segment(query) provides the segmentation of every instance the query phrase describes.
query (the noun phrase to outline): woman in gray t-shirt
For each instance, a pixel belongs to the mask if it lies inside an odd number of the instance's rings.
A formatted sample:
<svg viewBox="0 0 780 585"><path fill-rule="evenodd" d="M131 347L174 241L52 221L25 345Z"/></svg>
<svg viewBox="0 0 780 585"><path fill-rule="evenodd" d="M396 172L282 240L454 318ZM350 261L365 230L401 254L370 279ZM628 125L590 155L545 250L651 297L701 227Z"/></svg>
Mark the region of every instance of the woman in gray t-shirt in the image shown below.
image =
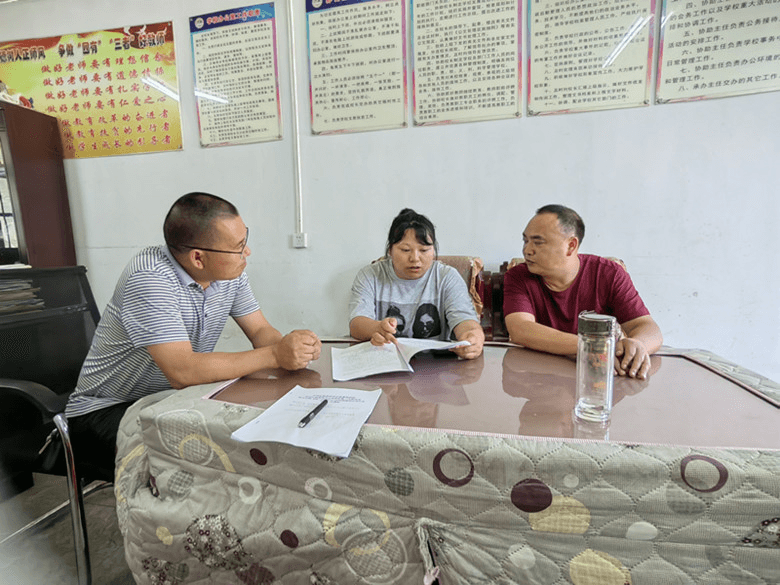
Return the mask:
<svg viewBox="0 0 780 585"><path fill-rule="evenodd" d="M399 337L468 340L470 345L452 349L461 357L471 359L480 356L484 340L484 334L478 320L464 280L455 269L436 260L438 248L434 226L428 218L409 209L403 209L393 221L388 236L385 257L361 269L354 280L350 304L350 336L362 341L369 340L375 345L394 342Z"/></svg>

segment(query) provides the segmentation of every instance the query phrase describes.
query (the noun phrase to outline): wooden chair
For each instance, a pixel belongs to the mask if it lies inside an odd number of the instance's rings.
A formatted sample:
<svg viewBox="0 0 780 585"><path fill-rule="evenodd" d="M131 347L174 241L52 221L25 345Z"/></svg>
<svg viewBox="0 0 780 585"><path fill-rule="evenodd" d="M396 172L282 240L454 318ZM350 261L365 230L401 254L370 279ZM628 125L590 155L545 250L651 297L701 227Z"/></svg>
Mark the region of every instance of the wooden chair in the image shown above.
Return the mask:
<svg viewBox="0 0 780 585"><path fill-rule="evenodd" d="M461 255L445 255L443 256L438 256L438 260L456 269L464 279L467 285L471 299L478 317L482 324L484 320L483 317L486 313L485 306L485 298L487 294L487 284L483 270L484 264L480 257Z"/></svg>

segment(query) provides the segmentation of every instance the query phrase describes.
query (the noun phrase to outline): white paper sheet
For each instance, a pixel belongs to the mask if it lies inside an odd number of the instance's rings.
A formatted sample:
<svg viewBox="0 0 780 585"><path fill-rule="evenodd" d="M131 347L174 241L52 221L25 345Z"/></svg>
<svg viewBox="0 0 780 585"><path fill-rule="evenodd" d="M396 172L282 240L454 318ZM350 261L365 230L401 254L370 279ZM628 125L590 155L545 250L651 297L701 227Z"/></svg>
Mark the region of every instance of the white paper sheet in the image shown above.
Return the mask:
<svg viewBox="0 0 780 585"><path fill-rule="evenodd" d="M426 339L407 338L400 338L397 344L388 343L381 346L375 346L368 342L361 343L347 348L331 348L332 376L334 380L345 381L372 375L391 372L414 372L408 361L417 353L426 350L443 350L470 344L468 341L450 342Z"/></svg>
<svg viewBox="0 0 780 585"><path fill-rule="evenodd" d="M232 433L231 438L241 442L280 442L311 449L339 457L347 457L351 451L360 429L372 412L381 394L380 389L370 391L338 388L305 388L297 385L258 416ZM300 420L315 408L325 398L329 403L304 427L298 427Z"/></svg>

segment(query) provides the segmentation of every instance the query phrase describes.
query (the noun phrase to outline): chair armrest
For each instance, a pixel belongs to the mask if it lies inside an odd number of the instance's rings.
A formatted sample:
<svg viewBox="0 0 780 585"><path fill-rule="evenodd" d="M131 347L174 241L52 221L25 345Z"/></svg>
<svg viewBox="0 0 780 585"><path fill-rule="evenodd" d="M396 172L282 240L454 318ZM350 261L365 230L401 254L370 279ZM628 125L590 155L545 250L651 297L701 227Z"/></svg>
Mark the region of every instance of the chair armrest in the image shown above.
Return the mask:
<svg viewBox="0 0 780 585"><path fill-rule="evenodd" d="M493 312L492 317L493 323L493 328L492 332L494 341L507 341L509 338L505 325L503 311L503 298L504 278L505 270L502 265L502 272L492 274L491 282L492 288L492 300Z"/></svg>
<svg viewBox="0 0 780 585"><path fill-rule="evenodd" d="M56 394L47 387L35 382L15 379L0 378L0 396L5 393L21 397L25 399L32 404L42 413L50 418L59 413L64 411L69 395L67 394Z"/></svg>
<svg viewBox="0 0 780 585"><path fill-rule="evenodd" d="M489 341L493 340L493 314L494 310L493 303L493 285L492 283L493 273L483 270L480 274L478 291L482 299L483 305L483 309L480 321L486 340Z"/></svg>

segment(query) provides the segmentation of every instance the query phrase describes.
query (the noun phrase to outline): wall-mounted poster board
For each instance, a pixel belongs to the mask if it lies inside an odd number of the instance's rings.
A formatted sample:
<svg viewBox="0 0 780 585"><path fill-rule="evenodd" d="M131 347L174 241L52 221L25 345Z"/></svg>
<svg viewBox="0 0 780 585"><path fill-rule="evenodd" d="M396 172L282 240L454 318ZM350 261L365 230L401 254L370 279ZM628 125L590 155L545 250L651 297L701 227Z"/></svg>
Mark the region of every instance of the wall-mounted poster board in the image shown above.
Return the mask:
<svg viewBox="0 0 780 585"><path fill-rule="evenodd" d="M627 0L619 2L583 2L576 0L533 0L528 3L529 54L528 59L528 114L532 115L586 111L650 105L649 98L652 61L655 0Z"/></svg>
<svg viewBox="0 0 780 585"><path fill-rule="evenodd" d="M780 1L771 0L664 0L656 96L656 101L660 103L729 96L770 91L780 89Z"/></svg>
<svg viewBox="0 0 780 585"><path fill-rule="evenodd" d="M414 124L421 125L521 117L520 88L521 63L520 18L520 4L518 0L498 0L491 2L481 2L473 0L412 0L412 20Z"/></svg>
<svg viewBox="0 0 780 585"><path fill-rule="evenodd" d="M306 0L312 133L317 134L374 130L405 127L407 115L405 7L405 0Z"/></svg>
<svg viewBox="0 0 780 585"><path fill-rule="evenodd" d="M11 42L0 44L0 78L10 96L19 95L32 102L33 108L60 118L65 157L81 158L175 150L182 148L177 75L172 22L161 22L91 32Z"/></svg>
<svg viewBox="0 0 780 585"><path fill-rule="evenodd" d="M275 9L274 2L190 17L190 27L201 146L217 146L251 143L282 139L278 76Z"/></svg>

